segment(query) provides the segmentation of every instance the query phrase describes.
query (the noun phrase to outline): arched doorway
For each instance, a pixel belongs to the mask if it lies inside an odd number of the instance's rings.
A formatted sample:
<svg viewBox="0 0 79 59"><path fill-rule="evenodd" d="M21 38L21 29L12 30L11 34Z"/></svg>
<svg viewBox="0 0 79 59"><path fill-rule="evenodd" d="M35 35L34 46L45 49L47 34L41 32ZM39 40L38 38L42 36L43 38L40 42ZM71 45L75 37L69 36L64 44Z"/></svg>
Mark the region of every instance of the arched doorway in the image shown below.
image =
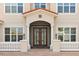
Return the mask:
<svg viewBox="0 0 79 59"><path fill-rule="evenodd" d="M30 29L29 27L30 31L30 42L31 48L49 48L51 43L51 27L49 23L44 21L34 21L36 22L32 22L30 25Z"/></svg>

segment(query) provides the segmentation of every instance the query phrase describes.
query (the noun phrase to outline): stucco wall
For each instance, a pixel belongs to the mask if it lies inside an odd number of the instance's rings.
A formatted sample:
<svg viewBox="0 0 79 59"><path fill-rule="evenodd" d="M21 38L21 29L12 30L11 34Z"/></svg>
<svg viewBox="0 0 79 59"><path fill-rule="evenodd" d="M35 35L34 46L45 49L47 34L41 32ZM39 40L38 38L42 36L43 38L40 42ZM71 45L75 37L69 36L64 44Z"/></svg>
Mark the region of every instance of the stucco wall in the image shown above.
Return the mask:
<svg viewBox="0 0 79 59"><path fill-rule="evenodd" d="M55 39L55 34L57 34L57 31L58 27L62 27L60 26L65 27L76 27L77 29L76 28L77 33L76 31L77 35L76 41L79 41L79 9L78 11L79 7L79 3L77 3L76 6L76 12L74 13L58 13L58 15L55 19L54 24L54 37ZM57 12L57 6L56 8L57 4L50 4L52 5L50 6L54 5L53 6L52 8L51 6L51 11L53 11Z"/></svg>
<svg viewBox="0 0 79 59"><path fill-rule="evenodd" d="M30 7L31 3L24 3L24 12L29 11L31 9L31 5Z"/></svg>
<svg viewBox="0 0 79 59"><path fill-rule="evenodd" d="M13 27L12 26L16 27L15 26L17 27L18 26L24 26L25 22L23 15L22 14L20 15L5 15L5 20L4 24L5 28L7 26Z"/></svg>
<svg viewBox="0 0 79 59"><path fill-rule="evenodd" d="M4 16L5 18L4 13L4 4L2 3L0 3L0 20L3 21L4 21Z"/></svg>
<svg viewBox="0 0 79 59"><path fill-rule="evenodd" d="M77 9L75 14L58 14L58 15L54 21L54 33L58 32L57 31L57 28L60 26L74 26L75 27L76 26L78 30L77 31L77 39L79 42L79 35L78 37L79 33L79 9L78 11L79 7L78 5L79 5L78 3L76 9L77 7ZM25 19L22 14L4 14L4 4L1 4L0 2L0 20L5 20L4 23L3 27L5 28L6 27L12 27L25 26ZM42 19L38 19L38 15L34 13L33 13L31 17L27 16L30 22L31 21L36 19L41 20L42 20L46 19L51 22L51 21L53 17L51 14L50 16L48 12L48 15L44 15L44 18ZM56 8L56 4L54 3L52 4L50 4L50 10L56 12L57 12ZM30 4L28 3L29 4L24 4L24 12L31 10L30 9ZM2 35L0 35L1 36L0 39L2 42L1 38L2 40L3 35L1 29L2 29L1 24L0 27L0 32ZM48 17L51 16L52 16L52 18ZM39 11L39 13L40 13L40 12Z"/></svg>
<svg viewBox="0 0 79 59"><path fill-rule="evenodd" d="M79 35L78 37L79 33L79 16L77 15L58 15L58 16L55 20L55 26L54 24L55 30L55 35L57 32L58 27L76 27L77 29L76 28L77 33L76 31L77 35L77 41L79 41Z"/></svg>
<svg viewBox="0 0 79 59"><path fill-rule="evenodd" d="M57 12L56 7L56 3L50 3L50 11Z"/></svg>
<svg viewBox="0 0 79 59"><path fill-rule="evenodd" d="M3 38L3 26L4 25L0 24L0 42L4 41Z"/></svg>
<svg viewBox="0 0 79 59"><path fill-rule="evenodd" d="M25 15L26 17L26 24L28 24L29 26L30 22L39 21L46 21L51 24L52 22L52 25L54 21L53 17L55 16L52 16L53 14L43 10L39 10L32 12L27 15ZM39 15L42 15L42 18L39 18Z"/></svg>

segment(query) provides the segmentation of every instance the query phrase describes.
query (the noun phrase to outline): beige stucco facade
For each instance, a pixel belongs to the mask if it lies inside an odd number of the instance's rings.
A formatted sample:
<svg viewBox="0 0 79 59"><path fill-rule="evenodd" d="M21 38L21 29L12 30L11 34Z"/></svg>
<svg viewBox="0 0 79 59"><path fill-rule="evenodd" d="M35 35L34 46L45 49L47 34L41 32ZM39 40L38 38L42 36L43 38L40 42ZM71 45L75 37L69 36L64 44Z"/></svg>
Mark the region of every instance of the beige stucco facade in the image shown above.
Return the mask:
<svg viewBox="0 0 79 59"><path fill-rule="evenodd" d="M73 14L69 13L55 14L41 9L36 10L32 12L24 14L20 13L21 14L16 13L18 14L14 13L13 14L11 13L5 13L5 9L4 5L6 5L2 3L2 5L0 2L0 42L5 42L5 34L4 36L5 32L5 29L4 31L5 27L23 27L23 31L25 35L25 39L27 43L25 43L25 44L23 42L25 41L22 41L21 48L22 46L21 51L27 51L28 50L29 48L30 50L29 35L29 28L31 23L37 21L44 21L48 22L51 26L51 40L50 49L51 49L55 51L61 51L59 49L61 48L59 47L56 47L61 45L60 44L60 41L59 41L55 38L55 34L57 34L58 28L59 27L76 27L76 42L79 42L79 9L78 11L79 7L78 5L79 5L79 4L77 4L76 5L76 13L71 13ZM49 6L47 9L53 12L56 12L57 13L57 5L54 3L50 3L52 4L48 4ZM24 3L24 7L23 12L26 12L31 10L32 9L31 6L32 8L32 3ZM23 46L23 44L25 45L27 46L26 49L27 49L27 50L25 50L23 48L26 46ZM41 14L42 16L42 18L37 17ZM56 46L56 42L57 43L59 43L57 45L57 46Z"/></svg>

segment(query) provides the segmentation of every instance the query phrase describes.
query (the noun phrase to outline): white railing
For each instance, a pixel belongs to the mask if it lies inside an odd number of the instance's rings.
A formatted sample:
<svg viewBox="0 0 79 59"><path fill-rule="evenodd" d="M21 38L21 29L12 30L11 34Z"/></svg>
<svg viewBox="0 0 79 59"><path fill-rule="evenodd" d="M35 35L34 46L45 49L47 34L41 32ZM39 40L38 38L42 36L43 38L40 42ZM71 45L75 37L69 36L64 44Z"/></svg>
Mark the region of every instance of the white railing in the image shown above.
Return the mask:
<svg viewBox="0 0 79 59"><path fill-rule="evenodd" d="M20 51L20 42L0 42L0 51Z"/></svg>
<svg viewBox="0 0 79 59"><path fill-rule="evenodd" d="M79 42L61 42L61 43L60 47L61 51L79 51Z"/></svg>
<svg viewBox="0 0 79 59"><path fill-rule="evenodd" d="M20 42L0 42L0 51L20 51ZM63 51L79 51L79 42L61 42L60 45L60 50Z"/></svg>

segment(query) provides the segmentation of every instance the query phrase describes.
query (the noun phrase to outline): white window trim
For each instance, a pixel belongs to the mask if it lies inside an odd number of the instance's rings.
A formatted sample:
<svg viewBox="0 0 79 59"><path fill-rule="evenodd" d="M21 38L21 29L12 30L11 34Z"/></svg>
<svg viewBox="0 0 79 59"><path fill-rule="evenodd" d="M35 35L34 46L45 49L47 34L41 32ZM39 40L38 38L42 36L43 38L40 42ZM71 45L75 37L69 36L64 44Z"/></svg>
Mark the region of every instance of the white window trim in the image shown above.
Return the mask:
<svg viewBox="0 0 79 59"><path fill-rule="evenodd" d="M63 12L62 13L58 13L58 3L56 3L56 11L59 15L74 15L77 14L77 3L75 3L75 13L70 13L70 7L69 7L69 13L64 13L64 8L63 8ZM70 6L70 3L69 6ZM64 4L64 3L63 4ZM64 6L64 5L63 6Z"/></svg>
<svg viewBox="0 0 79 59"><path fill-rule="evenodd" d="M9 13L6 13L5 10L5 2L4 5L4 11L5 15L21 15L22 13L11 13L13 12ZM24 6L25 6L23 2L23 11L24 13ZM16 4L17 4L17 3L16 2ZM17 9L18 9L18 8L17 7Z"/></svg>
<svg viewBox="0 0 79 59"><path fill-rule="evenodd" d="M24 26L18 26L18 27L14 26L14 27L8 26L3 28L3 32L4 34L3 34L3 38L4 38L3 42L7 42L5 41L5 28L23 28L23 34L25 34L25 32L24 32ZM16 41L15 42L19 42L17 37L16 37ZM10 35L10 41L9 42L13 42L11 41L12 39ZM11 29L10 29L10 33L11 33ZM11 35L11 34L10 34Z"/></svg>
<svg viewBox="0 0 79 59"><path fill-rule="evenodd" d="M32 8L35 9L35 4L34 2ZM47 9L48 8L48 4L46 3L45 2L46 8ZM40 5L42 4L40 3L39 3Z"/></svg>
<svg viewBox="0 0 79 59"><path fill-rule="evenodd" d="M56 31L57 29L56 35L57 33L57 41L58 39L58 28L62 27L65 28L76 28L76 35L75 33L76 37L76 41L74 42L78 42L79 41L78 38L78 26L57 26ZM64 42L66 41L61 41ZM69 42L71 42L70 40Z"/></svg>

